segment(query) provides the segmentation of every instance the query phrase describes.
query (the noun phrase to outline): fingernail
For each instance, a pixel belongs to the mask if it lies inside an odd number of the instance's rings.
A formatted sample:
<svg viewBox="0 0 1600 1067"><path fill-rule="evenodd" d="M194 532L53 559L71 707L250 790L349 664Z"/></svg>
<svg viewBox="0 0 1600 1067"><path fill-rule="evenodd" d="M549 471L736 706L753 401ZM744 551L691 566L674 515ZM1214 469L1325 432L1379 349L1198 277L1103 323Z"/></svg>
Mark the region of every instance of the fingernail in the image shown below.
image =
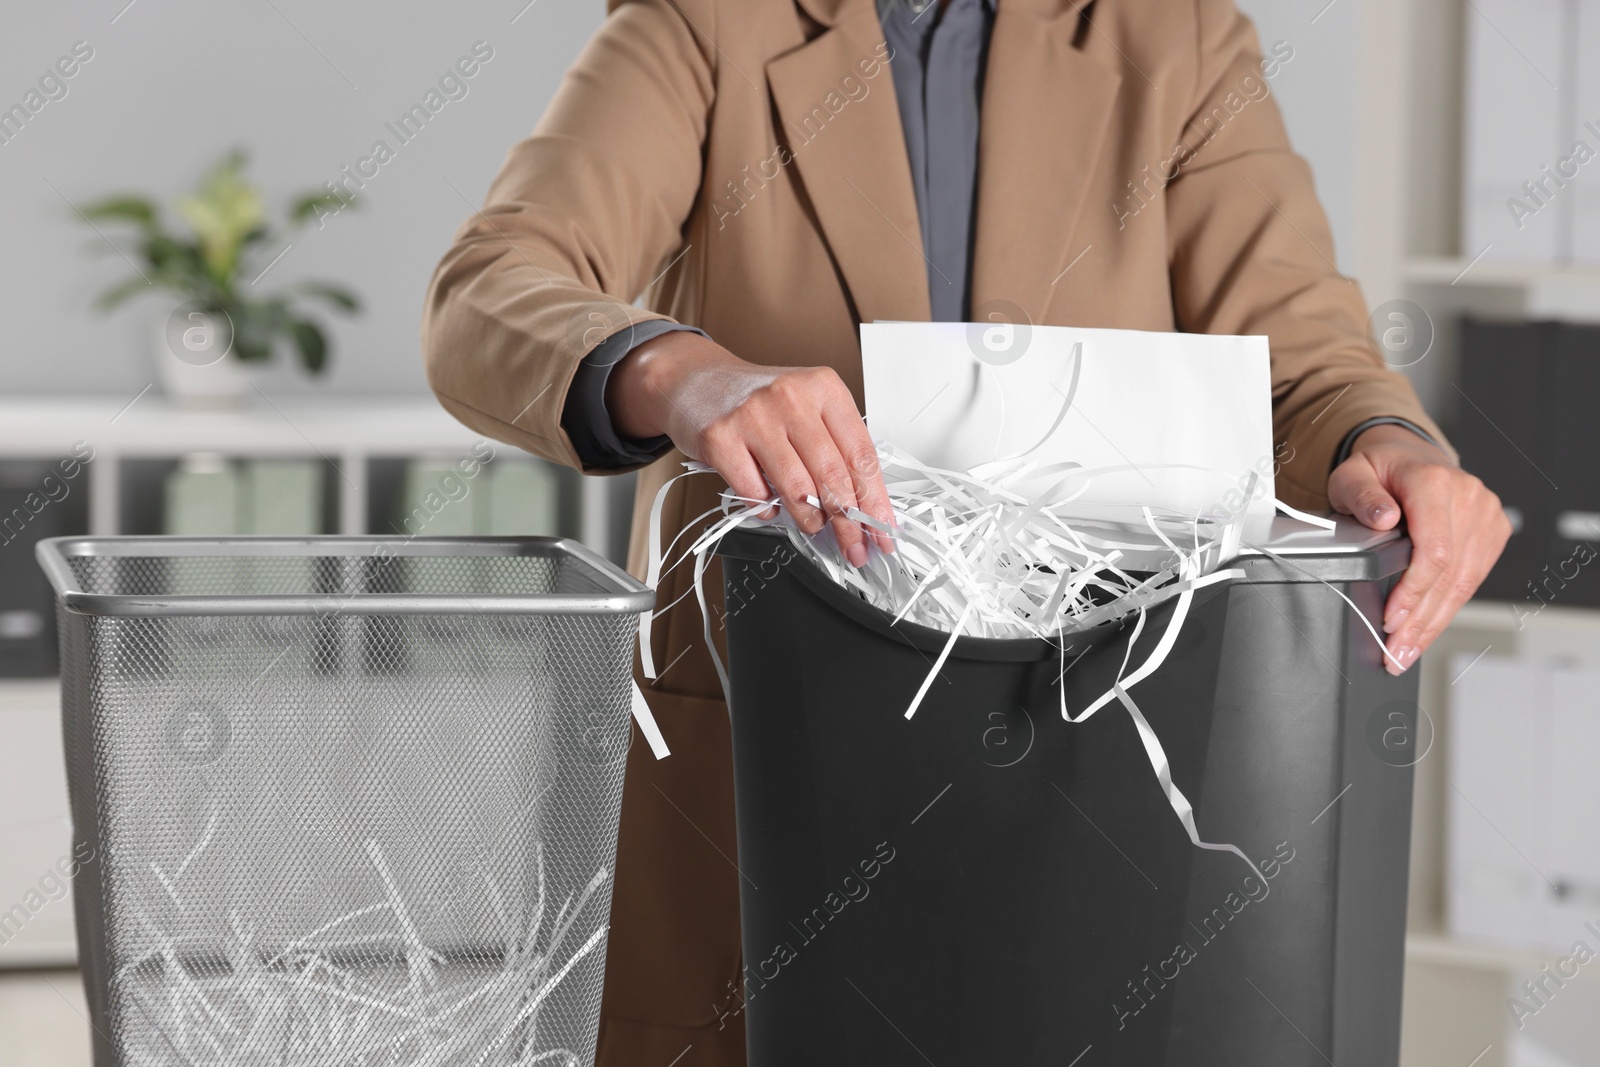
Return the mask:
<svg viewBox="0 0 1600 1067"><path fill-rule="evenodd" d="M1410 667L1418 654L1418 650L1410 646L1401 646L1392 650L1392 655L1398 663L1393 673L1400 673Z"/></svg>
<svg viewBox="0 0 1600 1067"><path fill-rule="evenodd" d="M1391 512L1391 508L1387 505L1376 505L1370 511L1370 524L1375 525L1385 521L1389 516Z"/></svg>
<svg viewBox="0 0 1600 1067"><path fill-rule="evenodd" d="M847 556L852 565L858 569L866 565L868 553L864 545L858 543L850 546L847 550Z"/></svg>
<svg viewBox="0 0 1600 1067"><path fill-rule="evenodd" d="M1384 629L1386 633L1392 633L1396 631L1404 620L1410 613L1410 609L1400 609L1389 619L1384 622Z"/></svg>

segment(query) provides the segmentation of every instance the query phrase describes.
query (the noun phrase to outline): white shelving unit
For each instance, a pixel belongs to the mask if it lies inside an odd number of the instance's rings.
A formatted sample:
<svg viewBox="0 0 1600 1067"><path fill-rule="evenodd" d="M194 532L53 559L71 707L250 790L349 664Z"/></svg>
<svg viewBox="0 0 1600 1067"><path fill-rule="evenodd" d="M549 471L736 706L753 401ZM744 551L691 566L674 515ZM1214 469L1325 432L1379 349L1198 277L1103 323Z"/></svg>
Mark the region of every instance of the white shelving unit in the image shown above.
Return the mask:
<svg viewBox="0 0 1600 1067"><path fill-rule="evenodd" d="M1470 684L1471 668L1452 678L1456 657L1529 656L1540 658L1600 660L1600 611L1551 605L1524 620L1522 627L1508 603L1474 602L1467 605L1421 663L1420 703L1434 726L1431 750L1416 766L1410 881L1402 1067L1462 1067L1482 1055L1474 1067L1493 1067L1518 1062L1511 1058L1515 1028L1507 1003L1527 976L1536 975L1542 965L1555 963L1555 956L1531 950L1462 940L1447 933L1445 842L1450 779L1447 754L1453 688ZM1597 997L1591 968L1579 972L1588 997ZM1586 994L1563 993L1569 999Z"/></svg>
<svg viewBox="0 0 1600 1067"><path fill-rule="evenodd" d="M1452 937L1441 931L1419 931L1409 934L1407 944L1407 960L1416 964L1471 971L1480 971L1503 977L1510 974L1535 973L1545 966L1555 967L1558 957L1513 948L1467 942ZM1590 971L1581 969L1577 972L1579 981L1593 981Z"/></svg>
<svg viewBox="0 0 1600 1067"><path fill-rule="evenodd" d="M7 679L0 682L0 717L4 740L0 745L0 833L0 966L60 966L76 959L71 898L56 893L55 865L70 855L70 829L59 716L59 687L55 679Z"/></svg>
<svg viewBox="0 0 1600 1067"><path fill-rule="evenodd" d="M1359 81L1362 99L1356 269L1369 303L1405 298L1424 308L1436 328L1433 351L1405 372L1449 433L1456 416L1459 319L1462 315L1600 322L1600 266L1507 264L1460 240L1465 42L1470 19L1484 17L1471 0L1365 0ZM1513 1023L1507 1004L1517 982L1551 960L1536 953L1459 941L1445 932L1445 814L1449 789L1444 742L1449 730L1450 660L1456 651L1471 655L1557 654L1600 661L1600 612L1551 606L1520 630L1508 605L1476 602L1467 607L1422 662L1421 705L1435 721L1435 749L1416 766L1402 1067L1499 1067L1515 1061Z"/></svg>
<svg viewBox="0 0 1600 1067"><path fill-rule="evenodd" d="M200 451L236 457L296 457L326 460L336 502L332 532L349 534L409 531L385 529L386 516L368 514L373 463L421 455L483 458L472 448L482 440L428 399L264 399L237 410L194 410L175 407L151 391L137 397L0 399L0 458L55 460L71 455L82 441L94 456L68 485L68 493L88 493L88 532L97 535L157 531L129 530L125 521L139 494L159 491L159 481L149 478L149 468ZM75 961L71 898L56 898L51 872L71 851L59 712L59 685L53 679L0 679L0 967L64 966ZM625 507L613 507L621 483L614 479L581 478L567 471L564 528L604 554L616 556L628 522ZM495 457L519 454L513 447L492 441Z"/></svg>
<svg viewBox="0 0 1600 1067"><path fill-rule="evenodd" d="M198 410L175 407L158 396L146 394L137 398L0 400L0 457L53 458L70 454L76 442L85 442L95 453L88 470L90 532L103 535L123 532L123 478L128 461L174 459L187 453L210 452L236 456L297 456L324 459L330 466L339 503L336 533L374 533L367 510L370 460L430 454L469 456L473 444L482 440L429 399L258 400L239 410ZM610 488L606 479L579 478L574 529L581 540L609 554L613 542ZM517 452L511 446L491 441L497 456Z"/></svg>
<svg viewBox="0 0 1600 1067"><path fill-rule="evenodd" d="M1454 289L1478 297L1488 292L1496 301L1496 312L1534 319L1558 319L1577 322L1600 322L1600 267L1506 264L1486 258L1477 260L1451 256L1413 256L1404 263L1403 276L1408 287L1418 294L1419 302L1438 301L1441 293ZM1517 310L1505 310L1514 303Z"/></svg>

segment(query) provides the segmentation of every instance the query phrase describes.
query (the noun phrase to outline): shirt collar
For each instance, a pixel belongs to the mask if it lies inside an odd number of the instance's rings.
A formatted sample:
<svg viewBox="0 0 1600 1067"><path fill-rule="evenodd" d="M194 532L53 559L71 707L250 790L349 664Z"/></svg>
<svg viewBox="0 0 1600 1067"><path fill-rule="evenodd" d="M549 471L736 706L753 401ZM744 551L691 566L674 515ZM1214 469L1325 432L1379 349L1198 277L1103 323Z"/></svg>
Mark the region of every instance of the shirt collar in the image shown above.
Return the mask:
<svg viewBox="0 0 1600 1067"><path fill-rule="evenodd" d="M928 7L936 6L941 0L875 0L881 22L886 21L891 17L902 12L909 13L913 19L921 20ZM996 0L976 0L988 13L993 14ZM952 5L975 2L973 0L948 0Z"/></svg>

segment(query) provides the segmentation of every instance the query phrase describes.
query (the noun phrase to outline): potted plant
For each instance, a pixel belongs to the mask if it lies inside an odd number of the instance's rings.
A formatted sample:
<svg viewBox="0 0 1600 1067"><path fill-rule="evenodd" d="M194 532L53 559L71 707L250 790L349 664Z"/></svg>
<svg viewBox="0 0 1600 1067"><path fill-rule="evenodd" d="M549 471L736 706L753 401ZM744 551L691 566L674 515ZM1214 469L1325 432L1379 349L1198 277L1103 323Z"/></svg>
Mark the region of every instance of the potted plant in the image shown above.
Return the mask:
<svg viewBox="0 0 1600 1067"><path fill-rule="evenodd" d="M284 229L269 226L259 191L244 178L246 155L235 149L209 171L193 194L178 199L173 206L188 232L171 229L155 201L139 195L115 195L81 208L85 220L130 225L136 229L138 273L100 295L95 306L105 312L144 292L162 290L181 299L159 326L155 354L162 388L177 402L196 404L238 403L251 387L249 368L263 366L283 343L292 346L305 370L318 375L325 369L329 348L323 326L300 310L305 301L319 301L344 314L359 310L358 298L345 287L307 280L273 293L258 293L253 286L286 244ZM287 207L287 230L352 203L331 190L298 195Z"/></svg>

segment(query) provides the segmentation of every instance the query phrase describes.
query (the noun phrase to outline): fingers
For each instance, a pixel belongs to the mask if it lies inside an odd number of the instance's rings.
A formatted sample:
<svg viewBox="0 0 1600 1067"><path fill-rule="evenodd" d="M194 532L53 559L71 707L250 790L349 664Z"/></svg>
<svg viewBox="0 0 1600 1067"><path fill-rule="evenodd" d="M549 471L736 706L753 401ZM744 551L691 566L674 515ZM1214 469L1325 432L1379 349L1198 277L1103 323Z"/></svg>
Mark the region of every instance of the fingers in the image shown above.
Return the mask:
<svg viewBox="0 0 1600 1067"><path fill-rule="evenodd" d="M866 565L869 536L885 551L893 551L892 538L849 516L856 508L887 526L892 522L892 511L873 444L849 391L835 372L826 368L735 369L718 380L711 417L701 420L691 411L683 415L689 425L699 423L694 449L726 478L733 491L747 500L770 500L774 491L801 531L815 535L830 521L842 552L855 567Z"/></svg>
<svg viewBox="0 0 1600 1067"><path fill-rule="evenodd" d="M1437 584L1451 576L1459 562L1460 547L1454 532L1448 468L1432 467L1402 472L1394 487L1405 507L1412 546L1411 560L1404 575L1391 592L1385 607L1384 630L1390 634L1388 648L1399 664L1388 662L1387 667L1391 674L1410 667L1421 651L1420 642L1425 603ZM1438 604L1426 603L1430 620Z"/></svg>
<svg viewBox="0 0 1600 1067"><path fill-rule="evenodd" d="M1400 505L1384 486L1379 474L1367 457L1358 454L1339 466L1329 478L1328 488L1329 500L1335 510L1352 516L1371 529L1386 530L1393 528L1401 518Z"/></svg>
<svg viewBox="0 0 1600 1067"><path fill-rule="evenodd" d="M717 470L735 493L750 503L770 499L773 493L761 471L761 467L743 440L734 436L708 432L702 436L704 460ZM772 518L776 513L776 507L770 507L759 513L761 518Z"/></svg>
<svg viewBox="0 0 1600 1067"><path fill-rule="evenodd" d="M823 420L848 468L854 489L857 505L862 511L886 525L893 524L893 511L884 482L876 448L849 394L845 390L842 403L837 401L823 409ZM883 552L894 552L894 541L889 533L868 528L867 532Z"/></svg>
<svg viewBox="0 0 1600 1067"><path fill-rule="evenodd" d="M802 424L791 429L791 441L805 465L816 488L816 496L824 512L831 517L834 532L842 551L854 567L864 566L868 558L863 528L847 516L847 512L858 505L854 485L848 468L833 439L819 419L815 424Z"/></svg>
<svg viewBox="0 0 1600 1067"><path fill-rule="evenodd" d="M1392 640L1394 654L1407 667L1438 638L1459 610L1473 595L1487 574L1502 545L1480 536L1470 536L1460 547L1461 563L1438 580ZM1391 673L1399 673L1401 668L1391 663L1389 667Z"/></svg>
<svg viewBox="0 0 1600 1067"><path fill-rule="evenodd" d="M1413 542L1412 564L1390 597L1384 618L1391 652L1400 662L1386 665L1392 674L1407 668L1430 646L1487 576L1510 534L1510 527L1497 498L1475 478L1456 469L1426 465L1398 472L1394 487L1406 510Z"/></svg>
<svg viewBox="0 0 1600 1067"><path fill-rule="evenodd" d="M821 511L800 501L808 520L801 525L808 533L820 530L824 516L831 522L841 550L852 565L859 567L866 565L868 528L847 515L862 504L858 486L867 491L868 514L887 522L888 501L876 463L876 455L851 395L836 373L823 367L790 373L774 381L769 390L777 409L766 423L780 427L787 440L756 449L756 456L782 493L785 489L779 478L810 485ZM781 470L791 454L805 473ZM781 466L776 473L768 462ZM791 509L799 522L801 513Z"/></svg>
<svg viewBox="0 0 1600 1067"><path fill-rule="evenodd" d="M806 464L780 427L750 442L751 452L780 498L783 506L803 532L814 535L822 530L826 517L824 512L809 502L809 498L821 499Z"/></svg>
<svg viewBox="0 0 1600 1067"><path fill-rule="evenodd" d="M789 440L788 424L797 418L794 398L781 392L758 405L751 405L746 398L706 426L700 433L696 451L723 476L734 493L749 502L769 500L775 495L802 531L813 535L821 529L826 516L807 500L818 494L806 465ZM758 512L763 519L776 515L776 507Z"/></svg>

